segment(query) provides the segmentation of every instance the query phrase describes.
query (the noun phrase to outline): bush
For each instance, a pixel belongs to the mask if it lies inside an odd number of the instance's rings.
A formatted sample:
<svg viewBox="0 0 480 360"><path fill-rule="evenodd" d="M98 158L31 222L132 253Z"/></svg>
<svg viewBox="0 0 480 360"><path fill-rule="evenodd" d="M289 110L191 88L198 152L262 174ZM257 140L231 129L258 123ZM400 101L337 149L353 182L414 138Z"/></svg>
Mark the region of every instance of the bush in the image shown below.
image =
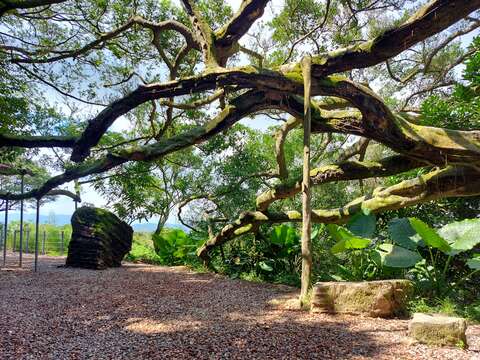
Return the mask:
<svg viewBox="0 0 480 360"><path fill-rule="evenodd" d="M134 233L132 244L132 248L125 258L125 260L133 262L139 262L160 265L162 264L162 260L156 253L153 246L150 234L148 233Z"/></svg>
<svg viewBox="0 0 480 360"><path fill-rule="evenodd" d="M202 239L198 239L190 235L179 229L168 229L164 228L160 234L153 234L152 238L155 251L161 260L161 263L167 265L184 265L198 263L198 258L196 255L196 250L204 240Z"/></svg>

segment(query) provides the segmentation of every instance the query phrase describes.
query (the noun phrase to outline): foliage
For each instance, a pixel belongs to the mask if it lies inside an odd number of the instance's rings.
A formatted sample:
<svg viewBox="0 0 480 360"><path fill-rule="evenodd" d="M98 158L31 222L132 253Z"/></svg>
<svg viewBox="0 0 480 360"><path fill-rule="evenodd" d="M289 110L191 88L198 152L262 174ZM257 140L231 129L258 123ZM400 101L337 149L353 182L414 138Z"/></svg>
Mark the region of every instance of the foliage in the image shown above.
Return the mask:
<svg viewBox="0 0 480 360"><path fill-rule="evenodd" d="M470 293L468 283L474 280L474 275L480 271L480 254L471 254L480 242L477 235L480 230L480 219L474 219L451 223L444 226L437 231L419 219L413 218L397 218L390 221L388 225L388 238L367 239L359 236L367 234L374 235L371 230L372 216L359 213L353 217L346 227L332 225L326 226L336 243L331 249L332 253L342 255L348 266L338 265L336 271L341 274L340 278L348 280L366 280L380 278L384 276L403 275L401 269L409 269L404 275L416 281L418 289L425 294L441 297L447 294L451 296L462 293L462 289ZM333 277L339 277L334 273Z"/></svg>
<svg viewBox="0 0 480 360"><path fill-rule="evenodd" d="M453 297L433 298L418 297L409 302L409 311L412 313L418 312L429 313L440 313L452 316L460 316L468 319L476 323L480 323L480 301L478 300L468 304L463 304Z"/></svg>
<svg viewBox="0 0 480 360"><path fill-rule="evenodd" d="M394 277L399 272L385 265L385 260L382 256L388 249L381 247L388 244L382 244L369 238L373 236L376 230L375 217L373 214L368 214L359 212L352 217L345 227L331 224L327 226L327 230L336 243L331 247L330 251L342 261L329 271L333 279L340 280L358 281L361 280L370 280ZM395 259L396 255L392 254L392 259Z"/></svg>
<svg viewBox="0 0 480 360"><path fill-rule="evenodd" d="M199 245L201 240L194 238L180 229L170 229L164 228L160 234L155 233L152 237L155 251L163 264L168 265L179 265L197 261L196 250Z"/></svg>
<svg viewBox="0 0 480 360"><path fill-rule="evenodd" d="M453 129L464 129L462 130L477 129L480 125L480 37L476 37L470 46L470 50L474 53L465 61L465 69L463 73L463 78L464 82L456 85L454 89L451 97L447 98L436 95L432 95L424 101L421 107L421 120L422 124Z"/></svg>
<svg viewBox="0 0 480 360"><path fill-rule="evenodd" d="M157 254L152 244L151 237L149 233L140 233L134 232L132 243L132 248L125 258L125 260L133 262L139 262L159 265L163 265L162 260Z"/></svg>

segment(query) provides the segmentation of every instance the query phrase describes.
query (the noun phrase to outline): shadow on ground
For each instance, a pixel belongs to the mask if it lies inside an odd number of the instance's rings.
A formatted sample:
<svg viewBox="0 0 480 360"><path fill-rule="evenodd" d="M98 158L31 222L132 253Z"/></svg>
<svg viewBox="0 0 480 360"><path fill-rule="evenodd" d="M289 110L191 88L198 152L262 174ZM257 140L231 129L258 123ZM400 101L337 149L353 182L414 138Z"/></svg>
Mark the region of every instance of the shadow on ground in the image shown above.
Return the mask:
<svg viewBox="0 0 480 360"><path fill-rule="evenodd" d="M406 345L401 343L406 329L406 322L316 315L303 311L287 309L284 300L296 297L296 290L286 287L227 279L210 274L195 274L184 269L129 264L121 268L102 271L58 268L59 259L44 258L39 273L15 270L0 272L0 333L0 359L41 358L97 359L144 358L184 359L251 358L302 358L306 359L411 358L403 353ZM30 264L27 258L26 267Z"/></svg>

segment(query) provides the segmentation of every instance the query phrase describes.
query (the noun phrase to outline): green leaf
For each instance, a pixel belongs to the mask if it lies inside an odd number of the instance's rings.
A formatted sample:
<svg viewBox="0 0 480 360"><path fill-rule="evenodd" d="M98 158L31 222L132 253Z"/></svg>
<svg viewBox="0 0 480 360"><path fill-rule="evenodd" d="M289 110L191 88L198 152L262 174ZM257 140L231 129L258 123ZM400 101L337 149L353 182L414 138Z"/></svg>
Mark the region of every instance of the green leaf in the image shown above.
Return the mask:
<svg viewBox="0 0 480 360"><path fill-rule="evenodd" d="M350 232L357 236L365 238L369 238L373 236L375 232L376 228L376 218L374 214L370 214L366 215L362 211L355 214L349 221L346 226Z"/></svg>
<svg viewBox="0 0 480 360"><path fill-rule="evenodd" d="M399 246L391 244L380 244L379 247L379 252L382 259L382 264L388 267L405 268L412 267L418 262L422 260L422 257L417 253Z"/></svg>
<svg viewBox="0 0 480 360"><path fill-rule="evenodd" d="M394 243L398 245L408 249L413 250L417 249L418 245L418 236L416 231L412 227L408 218L395 218L388 223L388 231L390 236Z"/></svg>
<svg viewBox="0 0 480 360"><path fill-rule="evenodd" d="M418 219L414 218L409 218L410 223L413 228L421 237L424 242L428 246L438 249L447 254L452 250L450 246L447 241L440 236L435 230L422 221Z"/></svg>
<svg viewBox="0 0 480 360"><path fill-rule="evenodd" d="M299 238L294 228L286 225L281 225L273 228L273 229L270 235L270 241L274 244L281 246L289 246L295 244Z"/></svg>
<svg viewBox="0 0 480 360"><path fill-rule="evenodd" d="M331 224L326 226L330 234L337 242L331 249L331 252L335 254L343 252L350 249L363 249L367 248L370 244L371 240L356 236L347 229L343 227Z"/></svg>
<svg viewBox="0 0 480 360"><path fill-rule="evenodd" d="M441 236L449 242L452 248L450 255L455 255L461 252L470 250L480 243L480 238L479 234L480 228L480 219L469 219L451 223L444 226L438 231Z"/></svg>
<svg viewBox="0 0 480 360"><path fill-rule="evenodd" d="M478 270L480 269L480 258L476 257L477 258L472 258L467 261L466 263L471 269Z"/></svg>
<svg viewBox="0 0 480 360"><path fill-rule="evenodd" d="M267 264L263 261L259 263L260 268L265 271L270 272L274 271L273 270L273 268L269 265Z"/></svg>

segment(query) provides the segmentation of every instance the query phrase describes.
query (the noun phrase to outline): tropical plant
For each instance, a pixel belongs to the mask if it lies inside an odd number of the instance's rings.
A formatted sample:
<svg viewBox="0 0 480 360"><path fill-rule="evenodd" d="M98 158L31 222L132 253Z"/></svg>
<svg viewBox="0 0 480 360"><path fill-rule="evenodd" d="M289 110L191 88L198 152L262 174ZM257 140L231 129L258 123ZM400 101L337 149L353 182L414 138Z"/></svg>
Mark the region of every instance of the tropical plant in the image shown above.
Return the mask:
<svg viewBox="0 0 480 360"><path fill-rule="evenodd" d="M378 277L386 274L384 269L410 269L407 275L412 277L425 287L432 287L437 295L441 295L449 291L454 286L460 286L474 275L480 271L480 253L464 259L459 259L460 254L473 250L480 242L478 235L480 228L480 219L474 219L451 223L444 226L437 231L422 221L416 218L397 218L390 221L388 225L388 239L371 239L375 231L375 217L371 214L360 213L354 215L346 227L328 224L327 228L331 235L337 242L331 249L331 253L343 255L350 260L350 267L339 265L337 269L344 280L362 280ZM452 278L450 273L454 258L460 268L465 269Z"/></svg>
<svg viewBox="0 0 480 360"><path fill-rule="evenodd" d="M152 238L155 250L163 264L170 265L186 264L190 260L196 259L195 251L199 244L199 240L195 239L180 229L165 229L159 234L153 234Z"/></svg>
<svg viewBox="0 0 480 360"><path fill-rule="evenodd" d="M354 281L363 280L370 280L378 278L393 277L399 272L386 266L382 257L382 247L389 244L380 244L379 241L371 239L375 233L376 229L376 219L373 214L366 212L359 212L352 217L345 227L332 224L327 225L327 230L336 242L330 249L332 253L338 256L343 263L337 263L333 269L331 275L333 279Z"/></svg>
<svg viewBox="0 0 480 360"><path fill-rule="evenodd" d="M413 218L397 219L392 225L390 231L391 238L396 244L395 246L405 252L404 257L415 257L417 261L411 272L420 285L427 289L431 289L438 296L444 295L455 287L460 288L467 280L480 271L480 253L466 258L462 254L473 250L480 242L478 235L480 228L480 219L469 219L448 224L442 227L437 231L419 219ZM456 268L452 269L453 261L457 262Z"/></svg>

